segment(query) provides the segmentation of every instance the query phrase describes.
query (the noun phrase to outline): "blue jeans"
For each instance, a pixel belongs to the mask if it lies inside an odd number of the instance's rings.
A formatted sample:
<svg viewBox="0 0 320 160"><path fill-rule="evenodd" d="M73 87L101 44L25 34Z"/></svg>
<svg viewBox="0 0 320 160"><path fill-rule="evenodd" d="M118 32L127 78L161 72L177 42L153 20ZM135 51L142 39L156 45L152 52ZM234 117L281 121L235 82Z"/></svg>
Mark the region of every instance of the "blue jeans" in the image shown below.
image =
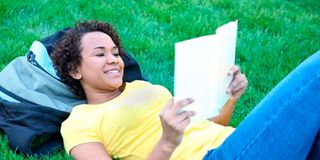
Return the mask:
<svg viewBox="0 0 320 160"><path fill-rule="evenodd" d="M308 159L320 159L320 140L319 136L320 120L320 50L302 63L275 87L255 108L241 123L237 128L225 141L221 146L208 152L203 159L206 160L228 160L232 159L257 160L261 159L290 160L295 159L299 160Z"/></svg>

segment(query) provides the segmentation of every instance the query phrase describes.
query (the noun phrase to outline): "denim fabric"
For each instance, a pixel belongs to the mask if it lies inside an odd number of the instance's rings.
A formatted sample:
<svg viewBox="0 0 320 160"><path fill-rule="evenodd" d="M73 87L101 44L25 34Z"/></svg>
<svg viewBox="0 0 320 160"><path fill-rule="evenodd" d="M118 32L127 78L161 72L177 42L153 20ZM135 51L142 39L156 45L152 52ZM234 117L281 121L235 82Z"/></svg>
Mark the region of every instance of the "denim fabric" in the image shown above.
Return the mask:
<svg viewBox="0 0 320 160"><path fill-rule="evenodd" d="M319 159L320 150L319 143L320 113L320 50L302 63L275 87L255 108L243 121L237 128L225 141L221 146L208 152L203 159L206 160L225 160L234 159L255 160L264 159L287 160Z"/></svg>

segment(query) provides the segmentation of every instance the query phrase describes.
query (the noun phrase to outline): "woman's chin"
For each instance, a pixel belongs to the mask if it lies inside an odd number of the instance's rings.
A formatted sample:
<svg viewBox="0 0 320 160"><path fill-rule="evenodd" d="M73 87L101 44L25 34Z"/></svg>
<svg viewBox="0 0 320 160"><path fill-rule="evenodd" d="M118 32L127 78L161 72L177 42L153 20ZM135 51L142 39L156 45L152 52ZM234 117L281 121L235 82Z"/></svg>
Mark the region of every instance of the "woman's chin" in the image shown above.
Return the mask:
<svg viewBox="0 0 320 160"><path fill-rule="evenodd" d="M121 81L119 81L112 84L114 85L111 85L115 88L113 89L120 89L122 87L123 83L122 79Z"/></svg>

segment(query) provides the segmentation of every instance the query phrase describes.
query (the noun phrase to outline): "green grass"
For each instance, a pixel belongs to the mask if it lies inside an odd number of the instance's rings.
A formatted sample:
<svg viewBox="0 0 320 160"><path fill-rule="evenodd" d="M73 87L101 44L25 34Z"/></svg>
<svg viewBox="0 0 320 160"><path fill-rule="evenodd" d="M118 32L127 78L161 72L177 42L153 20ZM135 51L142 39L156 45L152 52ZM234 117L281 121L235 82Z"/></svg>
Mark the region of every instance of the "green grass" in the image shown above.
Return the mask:
<svg viewBox="0 0 320 160"><path fill-rule="evenodd" d="M112 23L118 31L125 47L140 62L143 72L149 77L151 82L164 85L173 92L174 43L191 38L211 34L219 26L233 20L239 19L236 62L241 66L249 81L249 86L245 94L240 100L233 117L231 125L236 127L239 123L266 94L288 73L308 56L320 49L320 2L312 0L267 0L263 1L241 0L212 0L208 1L196 0L187 1L181 0L171 1L167 0L157 1L151 0L145 1L139 0L105 1L101 0L93 1L88 0L84 1L46 0L37 1L27 0L12 1L0 0L0 70L13 59L18 56L25 55L32 41L41 39L65 27L71 26L80 19L96 19ZM27 157L19 155L8 149L6 137L2 134L0 138L0 159L39 159L36 157ZM42 159L69 159L62 151L50 157L45 157Z"/></svg>

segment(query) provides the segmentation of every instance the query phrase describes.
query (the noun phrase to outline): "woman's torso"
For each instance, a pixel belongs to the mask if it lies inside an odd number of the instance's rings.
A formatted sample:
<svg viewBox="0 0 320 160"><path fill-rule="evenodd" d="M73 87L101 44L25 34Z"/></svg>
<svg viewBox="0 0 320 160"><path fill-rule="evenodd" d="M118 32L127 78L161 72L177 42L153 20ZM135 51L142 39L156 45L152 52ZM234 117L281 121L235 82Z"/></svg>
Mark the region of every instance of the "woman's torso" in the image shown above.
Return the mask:
<svg viewBox="0 0 320 160"><path fill-rule="evenodd" d="M141 81L135 81L127 84L125 89L121 95L114 99L105 103L97 105L82 105L74 108L70 117L63 123L62 130L62 135L69 135L64 137L64 141L67 143L66 148L67 152L73 146L80 142L84 143L85 141L92 142L98 141L104 145L107 151L110 156L117 157L124 159L146 159L162 135L161 124L159 117L159 113L162 108L168 101L171 97L170 91L161 86L157 85L153 85L147 82ZM203 122L190 126L186 129L182 143L175 151L172 156L172 159L201 159L209 149L217 147L234 129L230 127L224 127L205 120ZM91 132L87 138L80 137L78 142L75 140L69 140L73 143L68 145L68 139L75 139L77 135L71 136L72 132ZM77 127L77 123L82 125ZM73 127L78 129L69 129Z"/></svg>

